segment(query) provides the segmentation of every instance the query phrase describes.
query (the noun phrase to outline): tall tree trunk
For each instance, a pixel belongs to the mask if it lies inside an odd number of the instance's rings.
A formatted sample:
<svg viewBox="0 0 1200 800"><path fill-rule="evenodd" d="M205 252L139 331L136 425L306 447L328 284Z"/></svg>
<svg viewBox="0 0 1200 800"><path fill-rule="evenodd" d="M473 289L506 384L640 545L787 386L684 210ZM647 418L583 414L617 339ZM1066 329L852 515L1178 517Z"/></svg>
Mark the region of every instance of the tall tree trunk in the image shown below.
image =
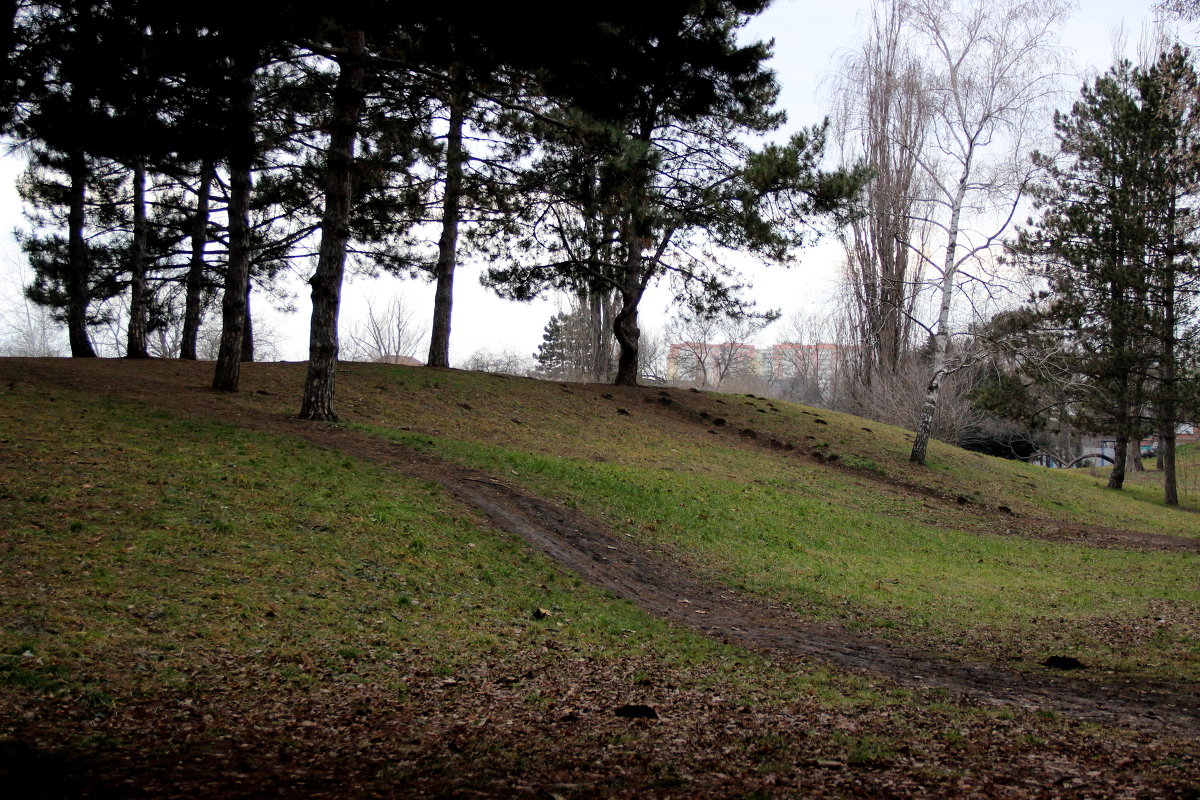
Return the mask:
<svg viewBox="0 0 1200 800"><path fill-rule="evenodd" d="M332 124L325 168L326 175L325 204L321 225L321 238L317 269L310 280L312 301L309 360L300 415L303 419L335 421L334 395L338 346L338 317L346 248L349 232L355 142L358 132L364 96L365 60L365 33L362 29L347 32L347 54L340 59L338 80L334 90Z"/></svg>
<svg viewBox="0 0 1200 800"><path fill-rule="evenodd" d="M637 386L639 377L639 343L640 331L638 325L638 300L622 291L622 306L614 320L614 335L619 347L617 370L614 380L615 385Z"/></svg>
<svg viewBox="0 0 1200 800"><path fill-rule="evenodd" d="M185 309L180 351L180 359L196 360L197 339L202 315L202 298L205 267L205 249L207 241L210 195L215 163L206 159L201 165L197 190L197 204L190 241L191 256L185 286Z"/></svg>
<svg viewBox="0 0 1200 800"><path fill-rule="evenodd" d="M1158 429L1158 436L1156 450L1156 463L1155 468L1160 471L1164 471L1165 461L1164 463L1163 444L1165 437L1163 428L1160 421Z"/></svg>
<svg viewBox="0 0 1200 800"><path fill-rule="evenodd" d="M242 52L235 60L236 80L231 91L230 104L230 151L228 157L230 176L230 193L228 205L228 225L229 251L222 305L222 332L213 385L214 390L237 391L240 377L240 361L246 318L246 297L250 270L249 209L252 187L251 177L255 144L254 120L255 76L258 58L256 52Z"/></svg>
<svg viewBox="0 0 1200 800"><path fill-rule="evenodd" d="M126 358L135 359L148 358L146 334L148 319L148 296L146 282L147 251L146 190L146 166L144 157L139 157L134 160L133 173L133 238L130 259L130 315L127 336Z"/></svg>
<svg viewBox="0 0 1200 800"><path fill-rule="evenodd" d="M949 343L949 320L956 274L956 260L957 240L962 208L970 175L971 164L969 156L960 177L947 228L947 242L944 259L939 314L933 339L934 349L930 376L912 449L910 453L910 462L922 465L926 463L928 443L931 436L933 419L939 399L941 382L946 374Z"/></svg>
<svg viewBox="0 0 1200 800"><path fill-rule="evenodd" d="M1161 349L1161 385L1158 405L1159 429L1159 456L1161 460L1164 480L1164 505L1173 506L1179 505L1176 457L1176 432L1179 419L1178 366L1176 302L1179 280L1177 273L1176 253L1179 245L1177 227L1180 212L1177 197L1173 194L1167 210L1167 238L1162 275L1162 327L1160 335Z"/></svg>
<svg viewBox="0 0 1200 800"><path fill-rule="evenodd" d="M147 282L148 261L147 240L146 191L146 157L140 152L134 156L132 165L133 217L132 240L130 255L130 304L125 357L131 359L144 359L149 357L147 338L150 299ZM135 99L133 115L136 119L145 120L148 116L145 107L149 91L147 68L148 64L146 42L143 37L138 49L140 54L135 75L131 76L135 87ZM139 36L144 37L147 29L139 6L135 6L135 15Z"/></svg>
<svg viewBox="0 0 1200 800"><path fill-rule="evenodd" d="M68 274L66 284L68 303L67 326L72 357L92 357L96 355L87 332L87 313L90 296L90 274L87 246L83 233L85 216L86 186L89 171L83 151L76 150L69 153L68 168L70 182L68 218Z"/></svg>
<svg viewBox="0 0 1200 800"><path fill-rule="evenodd" d="M589 368L589 379L594 382L605 382L611 378L611 326L612 321L611 300L609 293L597 286L589 286L587 298L589 327L589 345L591 357Z"/></svg>
<svg viewBox="0 0 1200 800"><path fill-rule="evenodd" d="M588 379L593 382L601 382L600 376L603 362L602 348L605 329L604 325L602 300L598 291L593 287L589 287L586 295L588 326L588 350L591 362L588 366Z"/></svg>
<svg viewBox="0 0 1200 800"><path fill-rule="evenodd" d="M252 283L248 280L246 285L245 302L245 319L240 356L240 362L254 362L254 339L253 310L251 306Z"/></svg>
<svg viewBox="0 0 1200 800"><path fill-rule="evenodd" d="M1136 437L1131 437L1129 442L1127 471L1136 473L1146 471L1141 456L1141 439Z"/></svg>
<svg viewBox="0 0 1200 800"><path fill-rule="evenodd" d="M638 309L644 289L643 260L640 237L636 233L634 224L630 224L625 235L626 259L622 286L620 290L621 308L615 316L613 332L619 347L618 363L614 385L638 386L640 374L639 364L640 332L638 324Z"/></svg>
<svg viewBox="0 0 1200 800"><path fill-rule="evenodd" d="M0 84L6 88L12 74L11 57L14 45L16 29L16 17L21 5L20 0L6 0L0 7L2 8L3 20L0 24ZM6 106L9 98L4 98L4 103Z"/></svg>
<svg viewBox="0 0 1200 800"><path fill-rule="evenodd" d="M449 121L446 149L446 168L442 225L436 269L436 285L428 366L449 368L449 346L453 298L453 283L457 257L457 245L463 178L464 153L462 136L468 101L466 90L459 66L452 66L449 74L451 86L448 98Z"/></svg>
<svg viewBox="0 0 1200 800"><path fill-rule="evenodd" d="M1119 490L1123 488L1129 438L1127 433L1118 433L1115 444L1114 461L1108 484L1109 489ZM1124 419L1118 419L1118 425L1124 425L1128 421Z"/></svg>
<svg viewBox="0 0 1200 800"><path fill-rule="evenodd" d="M1170 424L1164 428L1159 447L1163 457L1164 499L1164 504L1176 507L1179 503L1176 464L1176 439L1175 424Z"/></svg>
<svg viewBox="0 0 1200 800"><path fill-rule="evenodd" d="M1162 459L1164 483L1164 504L1174 506L1179 504L1177 480L1176 453L1176 428L1179 414L1176 397L1177 375L1177 359L1175 329L1176 323L1175 297L1176 291L1176 277L1173 265L1168 267L1163 289L1163 317L1161 381L1163 395L1159 404L1160 444L1159 449Z"/></svg>
<svg viewBox="0 0 1200 800"><path fill-rule="evenodd" d="M931 374L922 406L916 434L910 456L910 462L923 465L926 463L927 451L940 392L941 382L945 375L948 356L948 335L939 323L939 328L934 337L934 348Z"/></svg>
<svg viewBox="0 0 1200 800"><path fill-rule="evenodd" d="M620 233L625 260L621 285L619 289L621 306L614 318L614 335L619 347L617 371L614 380L615 385L637 386L640 378L640 330L638 324L638 308L649 278L642 250L651 232L646 214L648 189L650 181L650 138L653 127L649 121L643 121L639 136L631 141L633 162L628 178L629 205L624 213ZM667 232L660 243L660 251L665 249L671 236Z"/></svg>

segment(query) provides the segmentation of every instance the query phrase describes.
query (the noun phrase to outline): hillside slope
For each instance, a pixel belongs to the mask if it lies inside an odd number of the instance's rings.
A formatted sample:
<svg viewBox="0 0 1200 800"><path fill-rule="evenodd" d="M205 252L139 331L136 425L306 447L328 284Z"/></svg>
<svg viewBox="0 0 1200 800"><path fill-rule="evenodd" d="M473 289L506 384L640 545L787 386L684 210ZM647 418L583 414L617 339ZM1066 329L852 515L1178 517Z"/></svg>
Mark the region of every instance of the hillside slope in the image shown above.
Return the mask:
<svg viewBox="0 0 1200 800"><path fill-rule="evenodd" d="M14 619L3 634L10 699L34 720L5 729L19 743L59 741L64 718L129 737L139 724L191 720L200 742L167 736L160 779L172 781L171 759L220 746L220 726L178 704L200 695L219 709L221 673L230 681L225 702L270 685L281 692L272 710L237 707L235 741L257 726L273 732L262 760L219 774L195 773L228 789L230 776L269 769L281 784L321 792L312 744L291 743L312 764L289 778L277 726L306 708L330 758L350 746L336 737L338 725L367 734L353 717L386 708L408 720L420 709L436 742L362 741L374 782L387 759L419 753L433 766L396 768L397 782L360 787L365 794L403 784L413 794L472 784L510 791L514 774L579 783L566 794L731 793L746 786L849 786L904 786L909 791L952 794L964 763L986 791L1060 771L1094 772L1092 788L1126 784L1159 793L1184 790L1195 743L1159 743L1187 721L1154 732L1153 697L1183 708L1196 706L1198 608L1196 515L1102 491L1093 480L935 447L928 470L908 468L904 432L838 415L766 400L656 389L627 390L385 366L347 365L339 376L344 424L317 427L289 419L303 365L247 365L242 394L222 397L207 391L208 364L2 361L6 535L3 598ZM850 678L788 655L813 651L760 641L768 660L664 626L553 568L518 540L491 532L467 486L506 497L532 520L559 519L560 541L579 551L594 525L596 547L640 553L663 592L685 593L664 616L721 638L770 613L794 641L811 644L824 631L866 645ZM932 710L929 681L903 691L867 687L896 648L913 657L998 665L1021 681L1093 699L1119 686L1156 688L1138 739L1075 730L1053 746L1055 760L1019 744L1065 723L1054 718ZM654 728L604 715L601 709L641 699L676 721ZM111 759L99 772L120 773L121 743L75 743L69 758ZM1070 686L1037 665L1053 654L1076 656L1091 667ZM984 747L953 747L946 729L993 731ZM515 718L528 752L494 729L497 714ZM1135 755L1121 768L1083 752L1083 740L1096 754L1114 746ZM620 595L622 585L581 560L575 570ZM727 703L735 697L754 712L730 729ZM729 747L775 730L792 732L770 744ZM687 731L702 744L675 752L666 740ZM746 620L718 618L737 596ZM700 733L720 721L724 745ZM909 739L921 744L918 757L898 750ZM593 769L577 766L600 752L609 753ZM707 779L677 775L680 762ZM999 753L1026 773L993 763ZM814 775L820 760L842 765ZM597 781L627 774L628 784Z"/></svg>

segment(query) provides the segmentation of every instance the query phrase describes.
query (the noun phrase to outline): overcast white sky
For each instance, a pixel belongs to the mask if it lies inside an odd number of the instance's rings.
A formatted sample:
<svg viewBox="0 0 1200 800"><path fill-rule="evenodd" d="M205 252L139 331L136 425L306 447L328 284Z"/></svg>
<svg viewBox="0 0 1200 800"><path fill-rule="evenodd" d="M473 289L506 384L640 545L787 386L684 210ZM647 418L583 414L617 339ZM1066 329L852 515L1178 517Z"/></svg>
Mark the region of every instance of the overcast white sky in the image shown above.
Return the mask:
<svg viewBox="0 0 1200 800"><path fill-rule="evenodd" d="M824 83L844 49L852 46L860 35L862 11L870 5L864 0L831 3L812 0L778 0L748 27L748 36L775 39L774 67L782 87L781 104L788 114L791 129L819 122L827 112ZM553 297L525 305L500 300L479 285L480 264L468 263L458 266L451 346L452 363L462 363L474 350L513 351L528 357L537 349L544 326L563 298ZM1075 63L1081 75L1103 71L1112 63L1114 34L1123 27L1133 49L1144 25L1153 20L1152 0L1083 0L1064 32L1061 44L1073 51ZM805 252L800 262L787 268L753 269L746 274L753 284L753 296L761 307L779 309L786 315L796 312L817 313L831 302L841 249L831 241ZM366 297L385 300L398 292L424 325L428 325L432 303L432 287L422 281L388 278L372 281L350 277L345 288L342 313L345 320L364 313ZM255 297L256 320L277 329L280 358L294 360L306 359L309 304L303 275L295 275L291 282L298 312L287 316L268 312L266 298ZM22 223L13 183L22 166L14 157L0 159L0 218L6 231ZM660 329L670 311L666 292L651 291L642 304L642 329ZM6 235L0 243L0 269L10 272L17 252ZM0 302L9 301L20 290L11 279L0 284ZM1067 88L1075 90L1083 78ZM772 330L763 335L773 340Z"/></svg>

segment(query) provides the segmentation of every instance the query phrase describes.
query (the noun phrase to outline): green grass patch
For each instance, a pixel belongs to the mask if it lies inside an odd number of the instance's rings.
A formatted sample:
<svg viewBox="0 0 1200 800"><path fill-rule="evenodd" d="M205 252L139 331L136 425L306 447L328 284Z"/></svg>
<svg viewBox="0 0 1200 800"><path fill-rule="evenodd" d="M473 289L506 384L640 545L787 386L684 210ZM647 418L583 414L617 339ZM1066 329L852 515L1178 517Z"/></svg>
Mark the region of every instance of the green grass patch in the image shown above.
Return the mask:
<svg viewBox="0 0 1200 800"><path fill-rule="evenodd" d="M814 479L812 468L714 448L709 455L719 468L681 461L669 469L530 454L507 449L375 429L376 433L492 472L603 519L650 545L664 546L720 582L789 603L808 615L936 649L961 649L1035 664L1056 653L1069 652L1094 665L1132 675L1200 678L1200 658L1195 623L1200 616L1200 557L1194 554L1097 549L931 526L889 507L890 500L861 492L851 477L835 473Z"/></svg>
<svg viewBox="0 0 1200 800"><path fill-rule="evenodd" d="M182 796L219 777L249 792L272 789L244 758L251 754L328 785L406 792L415 780L453 797L468 791L590 783L598 794L692 794L703 785L765 795L856 791L985 792L1015 770L1049 786L1063 774L1100 775L1111 768L1156 796L1178 796L1195 784L1193 744L1077 724L1058 715L960 705L948 690L896 689L870 675L776 654L769 659L670 627L595 589L488 525L437 486L293 439L187 418L104 398L104 385L139 376L169 392L204 391L210 366L168 362L54 363L0 361L0 711L16 754L48 747L83 773L161 785ZM837 414L754 398L557 384L444 371L345 364L339 375L339 408L374 433L461 462L580 509L651 548L663 549L712 579L897 642L992 661L1038 661L1052 648L1129 676L1196 676L1195 558L1093 550L985 534L995 502L1068 520L1076 504L1097 519L1116 512L1168 533L1195 517L1098 489L1079 476L1048 473L935 446L930 470L907 470L905 432ZM293 413L303 365L247 364L241 394L203 396L199 411ZM199 753L203 784L151 783L154 764L174 775ZM623 702L651 703L659 720L627 720L612 713ZM55 380L69 381L99 376L98 391L65 392ZM59 767L33 758L34 773L54 775ZM1105 797L1107 782L1078 790Z"/></svg>
<svg viewBox="0 0 1200 800"><path fill-rule="evenodd" d="M1193 443L1178 447L1176 457L1176 482L1181 506L1195 510L1200 508L1200 448ZM1148 504L1162 503L1164 472L1157 468L1155 457L1144 459L1144 471L1127 470L1122 493ZM1083 477L1094 486L1106 486L1112 469L1109 465L1074 471Z"/></svg>
<svg viewBox="0 0 1200 800"><path fill-rule="evenodd" d="M49 405L35 392L9 389L0 419L4 481L0 573L0 687L74 696L99 712L130 692L186 691L245 661L268 667L280 685L294 689L362 682L385 683L400 692L413 659L426 674L450 676L485 657L499 665L543 650L547 659L644 657L675 670L705 663L695 680L747 680L747 670L788 693L826 691L841 697L826 674L775 673L756 658L664 624L565 573L509 536L481 526L440 489L304 443L215 423L180 420L140 406L60 395ZM544 621L531 617L537 607L554 610Z"/></svg>

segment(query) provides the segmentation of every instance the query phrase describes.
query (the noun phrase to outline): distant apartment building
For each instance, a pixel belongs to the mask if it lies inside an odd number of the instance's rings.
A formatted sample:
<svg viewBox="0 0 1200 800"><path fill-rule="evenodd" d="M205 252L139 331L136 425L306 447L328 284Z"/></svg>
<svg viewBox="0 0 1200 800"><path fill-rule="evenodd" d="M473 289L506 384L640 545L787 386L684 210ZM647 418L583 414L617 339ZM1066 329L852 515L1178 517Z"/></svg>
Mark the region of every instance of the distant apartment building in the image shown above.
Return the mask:
<svg viewBox="0 0 1200 800"><path fill-rule="evenodd" d="M1184 423L1179 426L1176 433L1176 445L1191 444L1195 444L1200 442L1200 427L1193 423Z"/></svg>

